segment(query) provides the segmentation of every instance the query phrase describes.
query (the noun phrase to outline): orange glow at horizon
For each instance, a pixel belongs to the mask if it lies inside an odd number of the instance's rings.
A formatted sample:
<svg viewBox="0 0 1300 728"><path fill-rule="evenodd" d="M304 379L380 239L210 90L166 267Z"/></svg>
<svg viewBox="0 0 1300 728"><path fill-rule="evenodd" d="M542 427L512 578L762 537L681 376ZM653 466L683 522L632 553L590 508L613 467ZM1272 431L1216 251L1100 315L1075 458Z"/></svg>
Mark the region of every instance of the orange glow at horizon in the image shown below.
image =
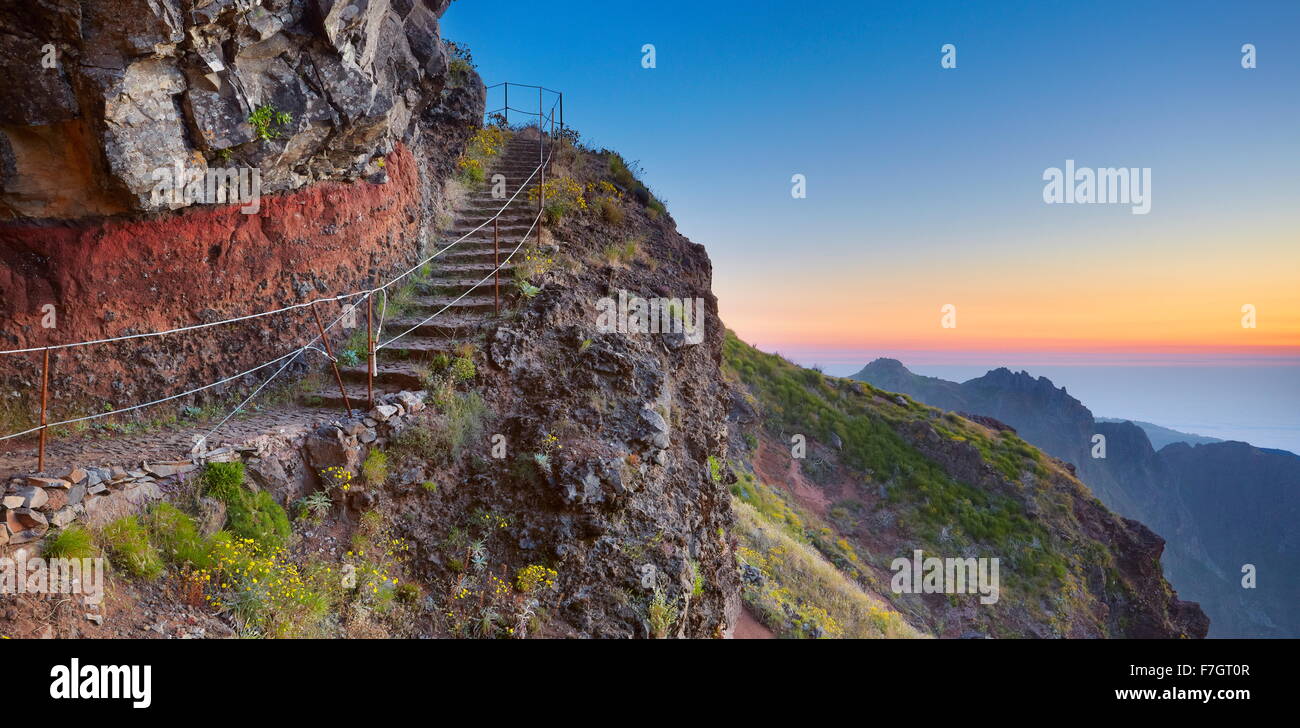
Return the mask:
<svg viewBox="0 0 1300 728"><path fill-rule="evenodd" d="M715 282L724 323L743 339L774 347L846 350L1011 351L1094 353L1208 354L1300 357L1300 245L1281 236L1248 252L1216 244L1151 244L1128 250L1122 241L1102 250L1058 241L1055 248L1037 246L1008 257L971 250L950 251L947 260L930 257L920 262L904 249L864 255L865 262L839 260L770 275L761 285L742 285L721 273ZM957 328L941 328L942 305L956 305ZM1242 327L1244 304L1255 306L1256 328ZM747 278L761 272L755 269L741 273Z"/></svg>

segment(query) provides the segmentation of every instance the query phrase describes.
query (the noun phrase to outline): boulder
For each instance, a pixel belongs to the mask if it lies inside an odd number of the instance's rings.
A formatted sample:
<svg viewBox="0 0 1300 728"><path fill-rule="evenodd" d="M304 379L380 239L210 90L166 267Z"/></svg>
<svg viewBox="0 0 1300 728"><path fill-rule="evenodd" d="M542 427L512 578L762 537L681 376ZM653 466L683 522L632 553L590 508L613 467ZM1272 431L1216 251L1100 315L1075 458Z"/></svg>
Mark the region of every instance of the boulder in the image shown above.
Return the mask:
<svg viewBox="0 0 1300 728"><path fill-rule="evenodd" d="M189 473L197 469L198 466L188 461L175 461L170 462L146 463L144 467L146 471L160 478Z"/></svg>
<svg viewBox="0 0 1300 728"><path fill-rule="evenodd" d="M40 509L50 500L45 488L29 485L18 488L12 495L5 498L5 507L19 508ZM11 505L10 500L15 496L20 497L23 501L17 505Z"/></svg>
<svg viewBox="0 0 1300 728"><path fill-rule="evenodd" d="M119 518L136 512L136 508L120 492L108 495L101 495L87 498L82 504L86 514L85 519L88 526L92 528L99 528Z"/></svg>
<svg viewBox="0 0 1300 728"><path fill-rule="evenodd" d="M28 486L39 488L43 488L66 489L72 486L67 480L32 476L25 479Z"/></svg>
<svg viewBox="0 0 1300 728"><path fill-rule="evenodd" d="M43 514L31 508L19 508L12 511L18 524L23 527L31 529L41 529L48 528L48 520Z"/></svg>
<svg viewBox="0 0 1300 728"><path fill-rule="evenodd" d="M57 511L51 514L49 518L49 523L52 527L63 528L72 523L78 518L78 512L74 507L68 506Z"/></svg>
<svg viewBox="0 0 1300 728"><path fill-rule="evenodd" d="M327 467L341 467L355 474L359 471L361 460L361 447L356 443L355 438L351 438L334 426L323 426L307 437L303 446L307 461L314 471L318 473Z"/></svg>
<svg viewBox="0 0 1300 728"><path fill-rule="evenodd" d="M47 500L45 504L39 507L39 510L50 512L57 511L67 506L69 503L68 491L57 490L44 491L47 496Z"/></svg>

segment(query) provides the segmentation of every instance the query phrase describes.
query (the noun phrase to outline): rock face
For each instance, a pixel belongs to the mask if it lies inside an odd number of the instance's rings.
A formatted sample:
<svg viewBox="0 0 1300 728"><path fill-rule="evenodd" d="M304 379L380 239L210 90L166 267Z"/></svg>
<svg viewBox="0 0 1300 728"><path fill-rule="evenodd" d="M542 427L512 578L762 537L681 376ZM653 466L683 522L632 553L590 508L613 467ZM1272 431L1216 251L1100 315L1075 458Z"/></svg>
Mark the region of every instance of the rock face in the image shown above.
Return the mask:
<svg viewBox="0 0 1300 728"><path fill-rule="evenodd" d="M466 139L483 114L484 86L475 73L450 76L437 18L448 3L405 0L210 0L106 0L89 4L58 0L33 6L9 3L0 8L0 77L16 81L0 88L0 296L0 350L90 340L215 321L362 288L418 260L448 202L445 186ZM56 351L52 354L51 405L54 416L83 414L108 402L144 401L213 382L285 354L313 323L300 312L186 335ZM190 172L228 170L261 180L257 204L209 204L210 198L154 194L155 185L177 177L177 166ZM9 408L31 414L40 376L37 357L10 356L0 363L0 384ZM250 119L266 108L263 139ZM329 304L321 315L338 316L339 305ZM224 385L204 393L222 396Z"/></svg>
<svg viewBox="0 0 1300 728"><path fill-rule="evenodd" d="M398 140L412 141L419 128L415 121L440 99L449 62L439 37L438 18L447 3L410 0L289 0L189 2L185 0L106 0L90 3L61 0L38 4L8 4L0 13L6 33L0 45L0 74L9 79L0 109L0 207L17 217L62 218L118 212L175 209L186 202L155 197L156 171L173 167L257 167L264 192L291 189L321 179L351 179L366 174L374 157L390 153ZM285 115L262 127L250 122L260 107Z"/></svg>

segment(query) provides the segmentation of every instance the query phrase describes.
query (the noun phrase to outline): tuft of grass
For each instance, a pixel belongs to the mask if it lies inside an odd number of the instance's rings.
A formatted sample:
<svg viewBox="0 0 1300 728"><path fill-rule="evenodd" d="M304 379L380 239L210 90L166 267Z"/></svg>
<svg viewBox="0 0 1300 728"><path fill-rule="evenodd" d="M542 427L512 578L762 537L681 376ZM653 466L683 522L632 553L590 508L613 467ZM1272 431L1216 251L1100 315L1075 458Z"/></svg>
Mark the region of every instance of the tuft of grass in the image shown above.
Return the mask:
<svg viewBox="0 0 1300 728"><path fill-rule="evenodd" d="M215 498L225 503L229 503L241 493L245 478L245 471L244 464L240 462L214 462L206 464L202 477L204 494Z"/></svg>
<svg viewBox="0 0 1300 728"><path fill-rule="evenodd" d="M262 546L273 548L281 548L287 545L291 532L291 526L286 512L274 499L270 493L265 491L251 492L244 489L239 496L227 503L228 510L227 523L229 529L236 537L252 539Z"/></svg>
<svg viewBox="0 0 1300 728"><path fill-rule="evenodd" d="M625 213L616 199L611 197L600 197L595 201L594 206L601 220L609 224L616 225L621 225L625 219Z"/></svg>
<svg viewBox="0 0 1300 728"><path fill-rule="evenodd" d="M202 538L193 519L169 503L161 502L151 507L144 520L151 540L165 560L172 563L203 568L210 566L209 553L209 544Z"/></svg>
<svg viewBox="0 0 1300 728"><path fill-rule="evenodd" d="M377 448L372 448L368 454L362 466L362 475L367 484L372 487L377 487L383 484L388 478L388 454Z"/></svg>
<svg viewBox="0 0 1300 728"><path fill-rule="evenodd" d="M678 609L675 603L669 600L662 590L656 589L653 597L647 608L647 617L653 637L657 639L664 639L668 637L673 624L677 621Z"/></svg>
<svg viewBox="0 0 1300 728"><path fill-rule="evenodd" d="M153 580L159 576L163 568L163 560L157 549L150 543L147 530L133 514L118 519L106 525L100 533L100 540L106 549L113 564L135 578Z"/></svg>
<svg viewBox="0 0 1300 728"><path fill-rule="evenodd" d="M43 543L42 554L45 558L81 559L94 557L98 552L95 546L90 532L78 525L73 524L61 529L58 533L48 536Z"/></svg>
<svg viewBox="0 0 1300 728"><path fill-rule="evenodd" d="M640 240L632 238L620 244L612 244L605 247L603 252L605 260L609 265L625 266L636 260L640 255Z"/></svg>
<svg viewBox="0 0 1300 728"><path fill-rule="evenodd" d="M400 455L435 464L451 464L460 458L468 444L477 440L482 433L487 409L482 397L476 392L458 392L449 386L445 386L435 393L435 405L440 412L430 414L408 426L393 442L392 449Z"/></svg>

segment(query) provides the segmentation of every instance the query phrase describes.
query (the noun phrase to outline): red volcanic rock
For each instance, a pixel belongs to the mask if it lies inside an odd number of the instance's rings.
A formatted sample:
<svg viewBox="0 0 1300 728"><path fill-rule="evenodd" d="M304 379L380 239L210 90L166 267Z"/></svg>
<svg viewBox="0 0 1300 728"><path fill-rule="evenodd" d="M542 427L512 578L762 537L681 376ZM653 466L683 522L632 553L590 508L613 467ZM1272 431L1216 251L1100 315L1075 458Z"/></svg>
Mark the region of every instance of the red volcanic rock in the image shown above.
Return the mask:
<svg viewBox="0 0 1300 728"><path fill-rule="evenodd" d="M293 192L263 197L257 214L243 215L239 205L206 206L139 219L112 218L62 223L12 223L0 226L0 350L97 339L187 326L276 308L359 289L419 257L419 226L424 217L416 161L407 147L399 145L386 161L387 182L322 183ZM265 318L155 338L53 351L51 389L55 411L74 399L98 399L122 406L216 381L292 351L317 333L308 311L300 310ZM15 390L30 404L39 393L40 359L36 353L0 357L0 380L8 397ZM320 304L320 313L328 322L341 312L340 303ZM46 304L55 305L56 327L42 328Z"/></svg>

